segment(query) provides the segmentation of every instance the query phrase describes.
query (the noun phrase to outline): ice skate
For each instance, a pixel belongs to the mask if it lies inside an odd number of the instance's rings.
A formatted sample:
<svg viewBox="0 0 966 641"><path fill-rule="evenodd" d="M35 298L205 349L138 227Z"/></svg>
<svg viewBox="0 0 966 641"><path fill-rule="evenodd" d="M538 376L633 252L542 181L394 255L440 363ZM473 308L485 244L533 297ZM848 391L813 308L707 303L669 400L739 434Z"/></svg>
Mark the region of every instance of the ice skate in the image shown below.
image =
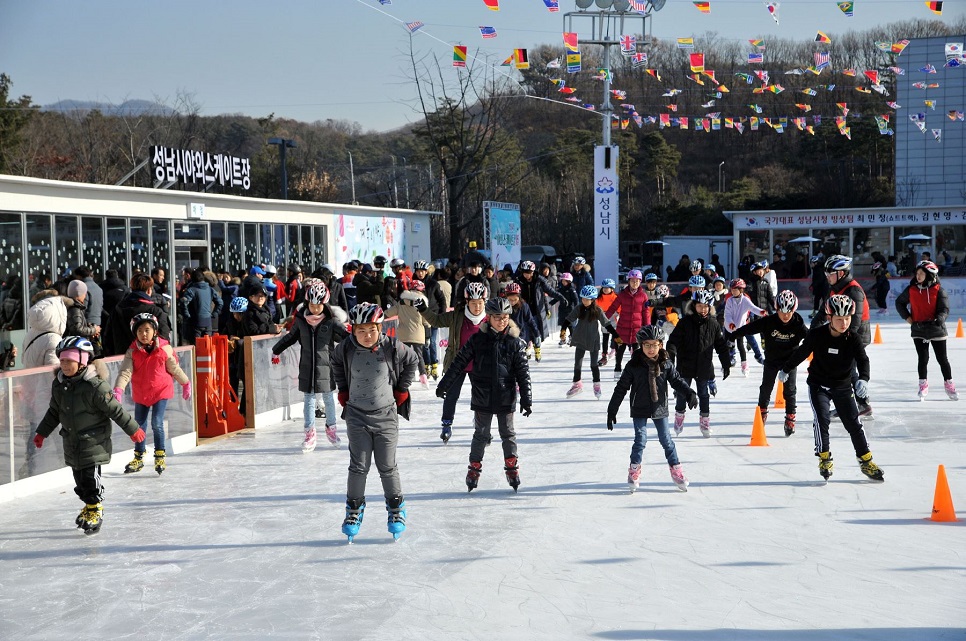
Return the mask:
<svg viewBox="0 0 966 641"><path fill-rule="evenodd" d="M953 380L952 379L944 381L944 388L947 395L949 399L954 401L958 401L958 394Z"/></svg>
<svg viewBox="0 0 966 641"><path fill-rule="evenodd" d="M684 474L681 464L669 466L671 479L680 491L686 492L689 485L689 481Z"/></svg>
<svg viewBox="0 0 966 641"><path fill-rule="evenodd" d="M538 363L541 362L542 356L541 349L539 346L534 348L534 358Z"/></svg>
<svg viewBox="0 0 966 641"><path fill-rule="evenodd" d="M639 487L639 482L642 470L642 465L638 463L639 464L630 464L628 472L627 482L631 493L634 493Z"/></svg>
<svg viewBox="0 0 966 641"><path fill-rule="evenodd" d="M748 377L749 371L749 366L747 361L742 361L741 364L741 372L743 376L744 377Z"/></svg>
<svg viewBox="0 0 966 641"><path fill-rule="evenodd" d="M468 470L465 481L469 492L477 488L482 469L482 462L471 462L468 467Z"/></svg>
<svg viewBox="0 0 966 641"><path fill-rule="evenodd" d="M703 415L699 417L699 428L703 437L706 438L710 438L711 433L710 422L709 416Z"/></svg>
<svg viewBox="0 0 966 641"><path fill-rule="evenodd" d="M452 433L452 420L443 420L441 427L440 439L446 444L450 440Z"/></svg>
<svg viewBox="0 0 966 641"><path fill-rule="evenodd" d="M335 425L325 426L325 433L328 441L331 445L336 446L340 445L341 440L337 433L337 429Z"/></svg>
<svg viewBox="0 0 966 641"><path fill-rule="evenodd" d="M622 375L622 370L614 370L613 377L615 381L620 379Z"/></svg>
<svg viewBox="0 0 966 641"><path fill-rule="evenodd" d="M757 362L762 365L764 365L765 361L764 356L761 354L756 354L755 356L756 362Z"/></svg>
<svg viewBox="0 0 966 641"><path fill-rule="evenodd" d="M315 416L318 420L319 419L325 418L325 412L323 408L321 407L316 407L315 412Z"/></svg>
<svg viewBox="0 0 966 641"><path fill-rule="evenodd" d="M419 382L422 390L428 390L429 388L427 376L426 374L421 374L419 377Z"/></svg>
<svg viewBox="0 0 966 641"><path fill-rule="evenodd" d="M506 478L510 486L513 488L514 492L517 492L520 482L518 461L517 457L511 457L506 459L505 460L505 472Z"/></svg>
<svg viewBox="0 0 966 641"><path fill-rule="evenodd" d="M348 542L351 544L354 538L359 532L364 517L365 501L364 500L347 500L346 505L346 513L344 521L342 525L342 533L348 537Z"/></svg>
<svg viewBox="0 0 966 641"><path fill-rule="evenodd" d="M166 467L166 455L165 450L161 449L156 449L154 453L154 468L157 474L160 475L165 471Z"/></svg>
<svg viewBox="0 0 966 641"><path fill-rule="evenodd" d="M599 359L597 363L599 367L603 367L606 366L607 362L608 362L606 353L599 358Z"/></svg>
<svg viewBox="0 0 966 641"><path fill-rule="evenodd" d="M875 420L872 408L870 404L857 399L857 403L858 415L860 418L864 418L868 420Z"/></svg>
<svg viewBox="0 0 966 641"><path fill-rule="evenodd" d="M796 425L795 424L796 418L796 414L786 414L784 422L784 431L786 438L794 434Z"/></svg>
<svg viewBox="0 0 966 641"><path fill-rule="evenodd" d="M602 395L602 391L601 384L598 382L594 382L593 385L594 394L597 400L601 399Z"/></svg>
<svg viewBox="0 0 966 641"><path fill-rule="evenodd" d="M685 412L675 412L675 418L673 428L676 435L680 435L683 431L684 427Z"/></svg>
<svg viewBox="0 0 966 641"><path fill-rule="evenodd" d="M819 461L818 465L821 476L827 481L832 476L833 466L833 461L829 451L819 453Z"/></svg>
<svg viewBox="0 0 966 641"><path fill-rule="evenodd" d="M877 481L884 481L884 474L881 468L873 462L871 452L868 452L862 456L857 458L859 462L862 473L872 480Z"/></svg>
<svg viewBox="0 0 966 641"><path fill-rule="evenodd" d="M766 424L769 412L770 411L766 408L760 408L760 412L763 424Z"/></svg>
<svg viewBox="0 0 966 641"><path fill-rule="evenodd" d="M124 472L125 474L134 473L138 472L142 470L144 466L143 461L144 452L135 451L134 455L134 459L125 466Z"/></svg>
<svg viewBox="0 0 966 641"><path fill-rule="evenodd" d="M95 504L87 504L85 508L87 512L81 525L84 531L85 535L92 535L98 533L101 528L102 522L103 508L101 503Z"/></svg>
<svg viewBox="0 0 966 641"><path fill-rule="evenodd" d="M434 363L430 365L429 372L434 381L437 381L439 377L438 370L438 363Z"/></svg>
<svg viewBox="0 0 966 641"><path fill-rule="evenodd" d="M716 396L718 391L716 381L713 379L708 382L708 391L711 396Z"/></svg>
<svg viewBox="0 0 966 641"><path fill-rule="evenodd" d="M397 541L400 536L406 529L406 505L403 497L399 496L387 500L386 507L388 514L387 527L389 532L393 537Z"/></svg>
<svg viewBox="0 0 966 641"><path fill-rule="evenodd" d="M566 330L561 330L559 335L559 339L558 346L563 347L568 344Z"/></svg>
<svg viewBox="0 0 966 641"><path fill-rule="evenodd" d="M316 448L316 431L314 427L306 431L305 434L301 449L303 453L310 453Z"/></svg>
<svg viewBox="0 0 966 641"><path fill-rule="evenodd" d="M582 392L582 381L575 381L570 389L567 392L565 397L570 398Z"/></svg>
<svg viewBox="0 0 966 641"><path fill-rule="evenodd" d="M918 397L921 402L925 400L928 393L929 388L928 379L919 379Z"/></svg>
<svg viewBox="0 0 966 641"><path fill-rule="evenodd" d="M88 507L85 503L85 507L83 508L75 519L75 524L77 528L83 528L85 522L88 516Z"/></svg>

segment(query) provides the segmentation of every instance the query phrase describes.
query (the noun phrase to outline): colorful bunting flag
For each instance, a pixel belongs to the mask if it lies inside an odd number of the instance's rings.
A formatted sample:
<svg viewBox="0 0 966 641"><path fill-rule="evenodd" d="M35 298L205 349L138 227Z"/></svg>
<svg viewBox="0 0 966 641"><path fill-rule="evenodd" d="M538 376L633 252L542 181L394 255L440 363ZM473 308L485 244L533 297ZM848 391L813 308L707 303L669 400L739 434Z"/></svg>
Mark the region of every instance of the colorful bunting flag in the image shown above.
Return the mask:
<svg viewBox="0 0 966 641"><path fill-rule="evenodd" d="M555 58L548 62L546 66L547 69L561 69L561 62L559 58Z"/></svg>
<svg viewBox="0 0 966 641"><path fill-rule="evenodd" d="M529 69L530 67L528 59L527 49L514 49L514 59L515 67L520 70Z"/></svg>
<svg viewBox="0 0 966 641"><path fill-rule="evenodd" d="M832 40L822 31L818 31L814 41L819 42L826 44L831 44Z"/></svg>
<svg viewBox="0 0 966 641"><path fill-rule="evenodd" d="M926 0L925 4L928 9L932 12L937 15L941 15L943 7L943 1L934 1Z"/></svg>
<svg viewBox="0 0 966 641"><path fill-rule="evenodd" d="M931 131L937 143L941 143L942 130L940 129L932 129ZM941 5L943 3L939 2L941 3L936 3Z"/></svg>
<svg viewBox="0 0 966 641"><path fill-rule="evenodd" d="M879 72L876 70L865 70L864 75L874 84L879 84Z"/></svg>
<svg viewBox="0 0 966 641"><path fill-rule="evenodd" d="M945 56L947 60L964 57L964 47L963 43L945 43Z"/></svg>
<svg viewBox="0 0 966 641"><path fill-rule="evenodd" d="M700 73L704 71L704 53L693 53L689 55L690 61L690 67L691 71L696 73Z"/></svg>
<svg viewBox="0 0 966 641"><path fill-rule="evenodd" d="M543 0L549 12L559 12L559 0Z"/></svg>
<svg viewBox="0 0 966 641"><path fill-rule="evenodd" d="M379 0L380 4L385 5L390 5L392 4L391 0Z"/></svg>
<svg viewBox="0 0 966 641"><path fill-rule="evenodd" d="M457 45L453 49L453 60L452 67L466 67L467 53L467 46Z"/></svg>
<svg viewBox="0 0 966 641"><path fill-rule="evenodd" d="M924 100L924 105L932 110L935 110L936 106L936 101L934 100Z"/></svg>
<svg viewBox="0 0 966 641"><path fill-rule="evenodd" d="M512 53L510 56L501 63L501 66L510 66L513 64L514 56Z"/></svg>
<svg viewBox="0 0 966 641"><path fill-rule="evenodd" d="M578 34L575 32L563 32L563 39L566 50L570 52L579 52L578 38Z"/></svg>
<svg viewBox="0 0 966 641"><path fill-rule="evenodd" d="M482 38L487 39L497 38L497 33L494 27L490 26L479 26Z"/></svg>
<svg viewBox="0 0 966 641"><path fill-rule="evenodd" d="M842 1L837 3L838 8L848 17L853 17L854 3L850 1Z"/></svg>
<svg viewBox="0 0 966 641"><path fill-rule="evenodd" d="M749 43L761 51L765 51L765 41L762 39L749 39Z"/></svg>
<svg viewBox="0 0 966 641"><path fill-rule="evenodd" d="M937 72L936 68L932 64L927 63L924 67L919 68L919 72L930 74L936 74Z"/></svg>
<svg viewBox="0 0 966 641"><path fill-rule="evenodd" d="M425 26L424 22L418 21L411 22L405 23L406 28L410 33L414 33L421 28Z"/></svg>
<svg viewBox="0 0 966 641"><path fill-rule="evenodd" d="M648 57L646 52L635 52L631 58L632 62L632 67L646 66L648 62Z"/></svg>
<svg viewBox="0 0 966 641"><path fill-rule="evenodd" d="M892 44L890 48L891 52L899 56L911 41L904 39Z"/></svg>
<svg viewBox="0 0 966 641"><path fill-rule="evenodd" d="M693 3L696 8L701 12L706 14L710 12L710 2L704 1L694 0Z"/></svg>
<svg viewBox="0 0 966 641"><path fill-rule="evenodd" d="M964 60L956 59L950 59L945 63L944 67L949 68L954 68L962 66L964 64Z"/></svg>
<svg viewBox="0 0 966 641"><path fill-rule="evenodd" d="M875 41L874 43L877 48L886 53L891 52L892 43L885 41Z"/></svg>
<svg viewBox="0 0 966 641"><path fill-rule="evenodd" d="M755 104L753 104L747 105L758 114L762 113L762 109L759 105Z"/></svg>
<svg viewBox="0 0 966 641"><path fill-rule="evenodd" d="M886 105L895 110L899 109L902 107L896 102L887 102Z"/></svg>
<svg viewBox="0 0 966 641"><path fill-rule="evenodd" d="M766 9L777 24L779 24L779 6L780 6L778 2L765 2Z"/></svg>
<svg viewBox="0 0 966 641"><path fill-rule="evenodd" d="M622 35L619 40L621 48L621 53L626 56L632 55L636 50L636 37L631 35Z"/></svg>
<svg viewBox="0 0 966 641"><path fill-rule="evenodd" d="M688 38L677 38L677 47L680 49L694 49L694 40L692 36Z"/></svg>
<svg viewBox="0 0 966 641"><path fill-rule="evenodd" d="M655 78L656 80L661 81L661 78L658 71L654 69L649 68L645 70L648 74Z"/></svg>
<svg viewBox="0 0 966 641"><path fill-rule="evenodd" d="M887 69L892 72L897 76L901 75L905 75L905 69L900 67L895 66L891 66Z"/></svg>
<svg viewBox="0 0 966 641"><path fill-rule="evenodd" d="M716 76L716 72L712 70L704 70L704 75L711 79L716 85L717 83Z"/></svg>
<svg viewBox="0 0 966 641"><path fill-rule="evenodd" d="M842 111L843 115L843 117L848 115L849 111L848 106L847 108L847 103L836 103L836 106Z"/></svg>
<svg viewBox="0 0 966 641"><path fill-rule="evenodd" d="M815 70L819 72L830 65L830 52L815 52L814 54Z"/></svg>
<svg viewBox="0 0 966 641"><path fill-rule="evenodd" d="M763 53L748 53L748 64L763 64Z"/></svg>
<svg viewBox="0 0 966 641"><path fill-rule="evenodd" d="M499 0L483 0L484 5L489 9L493 11L499 11Z"/></svg>

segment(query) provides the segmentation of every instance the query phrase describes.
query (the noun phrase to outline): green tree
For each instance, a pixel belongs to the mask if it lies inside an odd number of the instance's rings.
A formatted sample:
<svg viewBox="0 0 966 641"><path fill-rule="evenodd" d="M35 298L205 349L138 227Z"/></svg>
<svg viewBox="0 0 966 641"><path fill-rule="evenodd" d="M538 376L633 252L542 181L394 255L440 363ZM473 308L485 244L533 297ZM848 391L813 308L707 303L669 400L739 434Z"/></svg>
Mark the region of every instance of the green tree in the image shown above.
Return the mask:
<svg viewBox="0 0 966 641"><path fill-rule="evenodd" d="M0 73L0 173L5 173L8 163L9 155L18 144L21 131L28 125L31 119L38 109L37 105L32 105L31 96L24 95L17 99L10 99L10 91L13 83L8 75Z"/></svg>

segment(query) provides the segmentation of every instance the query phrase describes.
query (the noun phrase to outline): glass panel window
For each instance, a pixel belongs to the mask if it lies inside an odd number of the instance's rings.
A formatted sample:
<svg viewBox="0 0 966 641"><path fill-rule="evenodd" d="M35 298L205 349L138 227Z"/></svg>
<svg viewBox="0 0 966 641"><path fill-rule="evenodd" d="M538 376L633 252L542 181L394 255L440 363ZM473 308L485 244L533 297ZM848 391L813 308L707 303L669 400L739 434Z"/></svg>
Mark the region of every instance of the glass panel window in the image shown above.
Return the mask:
<svg viewBox="0 0 966 641"><path fill-rule="evenodd" d="M168 221L164 220L153 220L151 227L151 236L152 254L151 269L158 268L164 269L166 272L170 272L171 268L169 259L170 247L170 237ZM170 277L165 280L170 281Z"/></svg>
<svg viewBox="0 0 966 641"><path fill-rule="evenodd" d="M208 226L204 223L191 223L179 221L175 223L175 240L199 240L206 241L207 237L206 230Z"/></svg>
<svg viewBox="0 0 966 641"><path fill-rule="evenodd" d="M301 228L301 257L300 261L303 265L303 272L309 274L322 264L313 265L313 248L312 227L304 224Z"/></svg>
<svg viewBox="0 0 966 641"><path fill-rule="evenodd" d="M934 257L934 261L939 265L943 275L953 275L962 276L966 271L966 226L962 225L936 226L936 241L935 248L937 253Z"/></svg>
<svg viewBox="0 0 966 641"><path fill-rule="evenodd" d="M26 215L26 221L27 241L28 245L26 254L29 288L35 292L34 284L41 281L44 274L48 273L52 264L53 252L52 248L51 219L50 215ZM22 285L18 279L15 289L22 290Z"/></svg>
<svg viewBox="0 0 966 641"><path fill-rule="evenodd" d="M274 244L274 262L280 273L284 273L287 266L286 251L286 243L285 226L277 224L273 226L274 228L273 242Z"/></svg>
<svg viewBox="0 0 966 641"><path fill-rule="evenodd" d="M244 228L245 262L244 267L249 268L252 266L262 263L263 261L259 253L259 239L257 229L257 224L253 223L245 223Z"/></svg>
<svg viewBox="0 0 966 641"><path fill-rule="evenodd" d="M227 240L226 244L227 250L227 255L228 271L234 275L240 270L244 269L242 258L241 229L241 224L237 223L228 223L227 228Z"/></svg>
<svg viewBox="0 0 966 641"><path fill-rule="evenodd" d="M272 242L272 224L259 224L259 236L260 240L259 249L260 254L267 263L277 266L275 267L284 274L284 267L277 265L274 254Z"/></svg>
<svg viewBox="0 0 966 641"><path fill-rule="evenodd" d="M22 219L20 214L0 213L0 276L9 296L16 296L23 302L23 288L22 279L24 266L23 259ZM4 320L4 327L13 330L22 330L25 326L25 309L27 305L21 304L19 310L12 308L15 306L8 306L8 311L3 312Z"/></svg>
<svg viewBox="0 0 966 641"><path fill-rule="evenodd" d="M816 229L811 231L813 236L821 240L813 244L815 254L821 253L826 258L834 254L851 255L849 248L849 229L840 229L822 230Z"/></svg>
<svg viewBox="0 0 966 641"><path fill-rule="evenodd" d="M750 277L750 264L758 261L762 259L769 259L770 253L770 234L769 230L743 230L739 232L739 251L741 258L738 268L738 276L746 280Z"/></svg>
<svg viewBox="0 0 966 641"><path fill-rule="evenodd" d="M326 255L327 246L326 241L326 226L317 226L313 228L314 230L314 241L313 246L316 269L327 262ZM333 266L337 274L341 272L341 266Z"/></svg>
<svg viewBox="0 0 966 641"><path fill-rule="evenodd" d="M932 225L920 225L894 228L896 253L900 274L911 276L915 269L915 265L926 256L935 261L935 256L932 251L934 242L932 235Z"/></svg>
<svg viewBox="0 0 966 641"><path fill-rule="evenodd" d="M130 219L130 253L131 263L129 272L119 273L122 280L129 281L131 276L135 273L142 272L148 273L150 269L150 259L149 238L148 231L149 221L144 219Z"/></svg>
<svg viewBox="0 0 966 641"><path fill-rule="evenodd" d="M92 270L96 280L103 277L104 265L104 242L103 223L102 218L82 217L82 245L81 262Z"/></svg>
<svg viewBox="0 0 966 641"><path fill-rule="evenodd" d="M871 275L871 266L877 262L881 262L885 267L891 254L891 228L886 227L878 228L855 228L854 233L854 239L853 243L854 249L853 257L854 271L859 276Z"/></svg>
<svg viewBox="0 0 966 641"><path fill-rule="evenodd" d="M71 271L79 262L78 218L74 216L55 216L56 249L56 268L51 275L52 279L56 280L67 271Z"/></svg>
<svg viewBox="0 0 966 641"><path fill-rule="evenodd" d="M288 236L288 260L289 264L300 263L299 240L299 228L296 224L287 226Z"/></svg>
<svg viewBox="0 0 966 641"><path fill-rule="evenodd" d="M225 223L211 222L209 226L211 241L210 240L212 269L216 273L226 271L226 261L227 255Z"/></svg>
<svg viewBox="0 0 966 641"><path fill-rule="evenodd" d="M798 279L807 277L809 273L808 266L809 248L813 243L799 239L809 238L808 229L798 229L794 230L774 230L774 244L772 255L767 259L771 262L771 267L776 273L777 278L782 279L794 278Z"/></svg>
<svg viewBox="0 0 966 641"><path fill-rule="evenodd" d="M127 269L127 231L126 220L122 218L109 218L107 221L107 254L106 269L114 269L121 273L126 273Z"/></svg>

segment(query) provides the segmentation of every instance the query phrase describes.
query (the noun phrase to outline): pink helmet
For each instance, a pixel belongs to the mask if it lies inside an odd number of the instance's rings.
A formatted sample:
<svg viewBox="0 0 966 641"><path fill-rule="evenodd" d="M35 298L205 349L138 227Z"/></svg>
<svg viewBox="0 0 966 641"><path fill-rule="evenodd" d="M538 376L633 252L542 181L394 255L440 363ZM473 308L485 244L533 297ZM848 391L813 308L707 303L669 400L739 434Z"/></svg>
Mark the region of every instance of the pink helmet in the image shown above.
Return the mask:
<svg viewBox="0 0 966 641"><path fill-rule="evenodd" d="M628 271L627 280L634 279L642 280L643 276L641 271L636 269Z"/></svg>
<svg viewBox="0 0 966 641"><path fill-rule="evenodd" d="M425 283L422 281L413 279L410 283L409 289L414 291L425 292Z"/></svg>
<svg viewBox="0 0 966 641"><path fill-rule="evenodd" d="M565 273L560 274L558 278L562 281L565 280L572 282L574 281L572 274L568 272L563 272Z"/></svg>

